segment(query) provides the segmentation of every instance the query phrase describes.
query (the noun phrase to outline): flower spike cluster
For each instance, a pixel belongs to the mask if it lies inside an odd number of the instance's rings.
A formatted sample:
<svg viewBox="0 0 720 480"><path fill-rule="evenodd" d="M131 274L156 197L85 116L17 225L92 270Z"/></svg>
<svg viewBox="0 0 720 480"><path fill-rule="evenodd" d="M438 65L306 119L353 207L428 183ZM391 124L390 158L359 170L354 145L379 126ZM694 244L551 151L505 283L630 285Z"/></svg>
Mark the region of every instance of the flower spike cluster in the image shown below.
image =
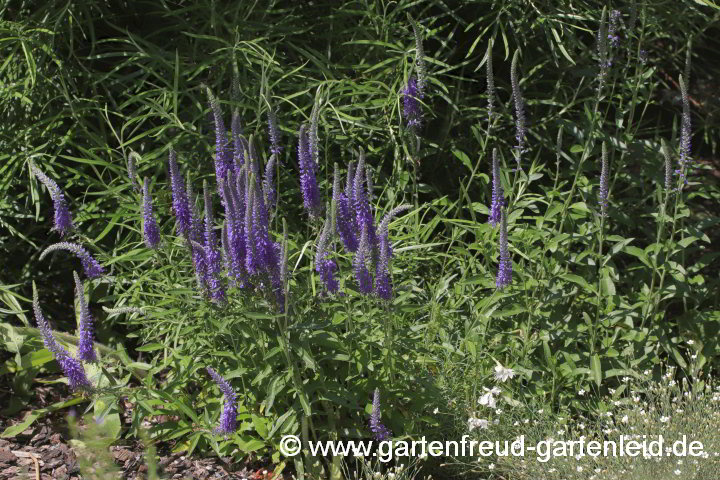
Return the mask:
<svg viewBox="0 0 720 480"><path fill-rule="evenodd" d="M69 233L74 227L68 205L63 193L57 183L46 175L32 163L30 163L30 168L36 178L45 185L49 192L54 206L54 225L53 230L57 231L63 236Z"/></svg>

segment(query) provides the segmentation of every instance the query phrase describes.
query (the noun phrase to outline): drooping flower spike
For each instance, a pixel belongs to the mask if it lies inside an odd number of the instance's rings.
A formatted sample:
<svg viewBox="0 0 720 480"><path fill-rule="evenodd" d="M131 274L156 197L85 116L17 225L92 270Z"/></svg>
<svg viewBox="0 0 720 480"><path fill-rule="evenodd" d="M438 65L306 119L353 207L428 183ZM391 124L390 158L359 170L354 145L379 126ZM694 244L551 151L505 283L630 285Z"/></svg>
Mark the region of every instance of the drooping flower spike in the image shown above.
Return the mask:
<svg viewBox="0 0 720 480"><path fill-rule="evenodd" d="M90 278L96 278L105 274L105 270L90 254L87 250L78 244L67 242L61 242L48 246L41 254L39 259L42 260L50 253L57 250L66 250L75 254L81 261L84 273Z"/></svg>
<svg viewBox="0 0 720 480"><path fill-rule="evenodd" d="M150 178L145 176L143 184L143 236L145 244L147 247L152 249L157 248L160 242L160 236L158 226L153 211L152 199L150 195Z"/></svg>
<svg viewBox="0 0 720 480"><path fill-rule="evenodd" d="M237 427L237 398L229 382L222 377L211 367L205 367L208 373L220 389L224 396L224 403L222 412L219 421L219 426L215 428L214 432L226 435L234 432Z"/></svg>
<svg viewBox="0 0 720 480"><path fill-rule="evenodd" d="M93 319L90 313L89 308L84 296L84 292L82 283L77 273L73 272L75 284L75 290L80 310L79 333L79 338L77 354L78 359L91 362L97 359L94 349L93 342Z"/></svg>
<svg viewBox="0 0 720 480"><path fill-rule="evenodd" d="M73 390L82 389L90 389L91 385L85 373L82 363L78 359L73 358L65 348L58 344L54 337L47 321L44 317L39 304L39 300L37 290L33 281L33 309L37 325L43 337L43 341L45 346L54 356L68 380L69 387Z"/></svg>
<svg viewBox="0 0 720 480"><path fill-rule="evenodd" d="M74 227L72 219L67 202L62 191L56 182L47 176L31 162L30 168L36 178L45 185L49 192L54 205L54 225L53 230L57 231L63 236L69 233Z"/></svg>

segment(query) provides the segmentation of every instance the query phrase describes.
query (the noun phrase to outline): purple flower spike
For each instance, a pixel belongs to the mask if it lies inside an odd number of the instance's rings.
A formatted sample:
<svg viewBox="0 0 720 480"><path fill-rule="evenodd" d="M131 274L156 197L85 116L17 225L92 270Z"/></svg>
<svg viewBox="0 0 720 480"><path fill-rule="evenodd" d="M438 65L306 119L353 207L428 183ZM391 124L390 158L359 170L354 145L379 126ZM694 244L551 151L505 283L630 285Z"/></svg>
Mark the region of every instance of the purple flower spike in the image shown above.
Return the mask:
<svg viewBox="0 0 720 480"><path fill-rule="evenodd" d="M359 292L366 295L370 294L373 290L372 277L366 265L370 252L370 248L368 236L368 230L367 225L363 225L360 244L354 258L353 263L355 277Z"/></svg>
<svg viewBox="0 0 720 480"><path fill-rule="evenodd" d="M504 193L500 177L499 162L497 153L497 149L493 149L492 168L492 194L490 211L489 222L494 228L501 221L502 209L505 205L504 198Z"/></svg>
<svg viewBox="0 0 720 480"><path fill-rule="evenodd" d="M376 269L375 291L378 297L386 301L390 301L392 294L392 286L390 274L390 261L393 253L389 238L389 224L392 219L403 211L410 209L412 205L406 204L395 208L384 216L378 227L378 246L379 254Z"/></svg>
<svg viewBox="0 0 720 480"><path fill-rule="evenodd" d="M418 128L421 124L422 113L420 100L424 97L418 86L418 82L415 76L410 77L406 86L402 89L403 101L403 114L407 121L407 128Z"/></svg>
<svg viewBox="0 0 720 480"><path fill-rule="evenodd" d="M509 253L507 227L507 220L505 212L503 210L501 218L501 227L499 241L499 262L496 280L496 286L498 289L502 289L511 284L512 278L512 264Z"/></svg>
<svg viewBox="0 0 720 480"><path fill-rule="evenodd" d="M277 125L277 118L274 110L271 108L268 112L268 131L271 145L270 150L271 154L275 155L279 155L282 149L279 145L279 137Z"/></svg>
<svg viewBox="0 0 720 480"><path fill-rule="evenodd" d="M214 226L210 193L207 182L203 182L204 193L205 215L205 241L204 245L205 267L206 268L204 282L209 286L211 300L221 303L225 301L225 289L220 280L219 275L222 269L221 263L221 256L218 248L218 244Z"/></svg>
<svg viewBox="0 0 720 480"><path fill-rule="evenodd" d="M67 203L63 193L55 181L48 177L32 163L30 163L31 170L37 179L46 186L50 194L54 207L54 225L53 229L59 232L63 236L69 233L74 227Z"/></svg>
<svg viewBox="0 0 720 480"><path fill-rule="evenodd" d="M521 155L525 150L526 120L524 106L524 102L519 84L518 72L519 50L516 50L511 65L511 79L512 95L515 107L516 141L517 141L516 150L516 154L517 168L520 169L520 161Z"/></svg>
<svg viewBox="0 0 720 480"><path fill-rule="evenodd" d="M609 42L612 47L619 47L620 38L617 33L622 25L622 19L621 12L617 10L612 10L610 14L610 19L607 36Z"/></svg>
<svg viewBox="0 0 720 480"><path fill-rule="evenodd" d="M92 388L88 380L81 362L71 356L65 348L58 344L53 335L49 325L44 317L39 304L37 291L34 287L33 296L33 307L36 321L41 332L45 346L54 356L68 380L69 387L73 390Z"/></svg>
<svg viewBox="0 0 720 480"><path fill-rule="evenodd" d="M145 176L143 186L143 233L144 241L147 247L153 249L159 245L160 241L160 236L157 223L153 213L153 207L149 189L150 187L149 178Z"/></svg>
<svg viewBox="0 0 720 480"><path fill-rule="evenodd" d="M227 435L234 432L237 427L237 406L236 408L237 401L235 393L228 381L223 378L211 367L206 367L207 371L215 383L217 384L224 396L224 406L219 421L219 425L213 432Z"/></svg>
<svg viewBox="0 0 720 480"><path fill-rule="evenodd" d="M310 136L306 125L302 125L299 133L298 154L298 160L300 172L300 180L304 203L305 208L307 209L311 216L315 217L319 216L321 207L320 202L320 195L317 184L316 175L316 167L311 146Z"/></svg>
<svg viewBox="0 0 720 480"><path fill-rule="evenodd" d="M334 275L337 268L336 263L329 258L328 246L331 244L332 231L332 226L331 213L328 208L328 213L320 236L317 242L317 248L315 260L315 269L319 275L328 292L333 293L337 292L339 285L337 280Z"/></svg>
<svg viewBox="0 0 720 480"><path fill-rule="evenodd" d="M77 358L81 360L91 362L96 361L96 356L93 344L93 319L90 313L89 308L84 296L83 286L79 277L76 272L73 272L75 283L77 297L80 309L79 336L79 340L77 354Z"/></svg>
<svg viewBox="0 0 720 480"><path fill-rule="evenodd" d="M177 156L174 150L170 147L169 158L169 167L171 184L172 198L172 206L176 221L177 232L187 238L189 238L191 223L190 205L182 178L179 173L177 162Z"/></svg>
<svg viewBox="0 0 720 480"><path fill-rule="evenodd" d="M335 203L336 215L336 229L346 249L350 252L356 252L358 245L358 241L355 227L356 223L355 218L351 210L349 199L341 189L340 180L340 173L337 165L335 165L333 188L333 202Z"/></svg>
<svg viewBox="0 0 720 480"><path fill-rule="evenodd" d="M355 211L357 228L362 231L363 228L367 228L369 247L372 248L377 245L377 238L374 226L374 218L368 195L364 187L366 179L365 170L365 156L363 151L361 151L359 161L355 173L353 184L353 206Z"/></svg>
<svg viewBox="0 0 720 480"><path fill-rule="evenodd" d="M236 177L241 175L245 161L246 151L249 151L249 146L247 141L243 136L239 113L237 109L235 109L232 116L231 127L232 142L233 146L232 165Z"/></svg>
<svg viewBox="0 0 720 480"><path fill-rule="evenodd" d="M687 80L681 75L679 79L683 107L683 111L681 123L680 146L680 154L678 162L678 168L676 172L685 185L687 184L686 171L689 166L691 158L691 119Z"/></svg>
<svg viewBox="0 0 720 480"><path fill-rule="evenodd" d="M265 202L268 209L274 208L276 204L277 198L274 182L274 177L276 161L276 155L278 154L273 153L270 158L265 168L265 173L263 181L263 190Z"/></svg>
<svg viewBox="0 0 720 480"><path fill-rule="evenodd" d="M133 190L140 193L141 189L137 181L137 175L136 160L141 160L141 156L137 153L133 151L131 151L128 156L127 161L127 173L130 180L133 186Z"/></svg>
<svg viewBox="0 0 720 480"><path fill-rule="evenodd" d="M40 260L43 260L46 255L51 252L57 250L66 250L73 253L80 258L84 273L90 278L96 278L105 274L104 268L91 256L87 250L78 244L66 242L61 242L48 246L40 256Z"/></svg>
<svg viewBox="0 0 720 480"><path fill-rule="evenodd" d="M603 142L602 149L601 171L599 193L599 203L601 207L601 214L604 218L607 214L609 189L608 154L606 144L607 143Z"/></svg>
<svg viewBox="0 0 720 480"><path fill-rule="evenodd" d="M380 398L379 389L376 388L373 396L372 411L369 424L370 425L370 429L376 441L381 442L391 437L391 431L380 422Z"/></svg>
<svg viewBox="0 0 720 480"><path fill-rule="evenodd" d="M232 163L232 158L227 140L225 126L220 105L217 99L209 88L207 88L208 97L213 116L215 126L216 142L216 153L215 164L216 178L218 186L222 185L225 176Z"/></svg>

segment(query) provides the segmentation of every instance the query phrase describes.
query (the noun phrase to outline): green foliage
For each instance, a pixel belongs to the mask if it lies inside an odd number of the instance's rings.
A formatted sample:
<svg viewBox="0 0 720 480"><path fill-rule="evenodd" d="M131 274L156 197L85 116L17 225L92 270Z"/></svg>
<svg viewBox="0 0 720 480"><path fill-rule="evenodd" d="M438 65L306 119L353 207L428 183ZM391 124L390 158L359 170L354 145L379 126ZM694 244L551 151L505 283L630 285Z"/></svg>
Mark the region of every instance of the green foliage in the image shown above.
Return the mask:
<svg viewBox="0 0 720 480"><path fill-rule="evenodd" d="M74 240L85 244L112 273L91 283L89 304L107 309L95 311L101 362L93 373L105 383L92 401L94 408L115 415L113 398L126 394L135 405L131 429L117 434L139 436L144 418L165 415L149 432L153 440L176 440L178 450L267 454L279 463L278 443L283 434L301 434L304 439L366 438L372 390L382 389L383 420L394 434L456 439L497 362L519 372L512 400L557 414L598 413L597 396L666 361L680 366L683 377L696 378L719 360L720 313L717 256L720 189L710 173L718 139L717 101L707 94L717 73L718 17L713 2L631 2L618 5L624 23L611 65L599 87L596 33L609 13L588 1L362 1L303 3L285 2L130 2L121 10L101 2L77 2L33 8L24 2L0 7L0 79L0 254L1 344L7 352L0 375L13 375L13 392L28 395L39 369L55 368L26 315L31 281L36 280L58 331L73 331L76 322L67 313L72 291L71 270L78 266L69 255L37 256L58 237L48 233L53 216L49 194L29 173L30 158L63 188L78 228ZM270 229L280 242L283 219L287 222L290 276L288 314L280 314L269 299L237 289L229 291L227 307L212 305L197 290L186 243L174 234L166 159L171 144L197 192L205 179L212 186L214 141L204 85L216 92L225 113L238 109L246 137L252 136L262 160L268 160L267 111L276 109L283 148L278 165L279 206ZM375 185L376 220L396 205L413 203L413 211L392 223L394 299L388 304L354 293L350 256L342 251L337 256L345 296L326 296L314 267L314 245L323 225L306 219L295 167L297 130L318 106L320 192L328 199L335 162L344 169L361 148L367 153ZM493 147L499 149L514 283L504 290L495 289L498 231L487 224ZM683 75L692 95L693 152L688 185L675 180L665 189L663 141L675 169L681 136L679 75ZM156 252L143 246L141 199L127 175L125 161L132 153L140 176L150 177L163 243ZM400 90L416 71L418 46L423 46L427 79L423 124L417 131L405 127ZM212 364L239 393L238 432L224 439L212 433L223 404L204 367ZM527 152L516 152L510 78L511 53L516 62L528 120ZM606 217L598 205L602 144L607 146L610 200ZM496 77L495 115L488 121L485 66L491 59ZM317 459L305 458L297 473L317 474Z"/></svg>

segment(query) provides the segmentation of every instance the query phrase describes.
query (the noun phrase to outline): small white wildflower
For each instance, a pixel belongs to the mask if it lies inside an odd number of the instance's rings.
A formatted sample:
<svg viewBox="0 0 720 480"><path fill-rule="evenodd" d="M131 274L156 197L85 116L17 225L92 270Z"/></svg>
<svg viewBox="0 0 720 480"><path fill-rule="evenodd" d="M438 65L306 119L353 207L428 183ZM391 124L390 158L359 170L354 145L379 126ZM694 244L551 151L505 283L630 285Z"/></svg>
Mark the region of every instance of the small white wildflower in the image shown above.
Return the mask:
<svg viewBox="0 0 720 480"><path fill-rule="evenodd" d="M493 391L487 391L486 393L482 395L478 401L478 404L487 406L487 407L491 408L495 408L496 406L496 401L494 396Z"/></svg>
<svg viewBox="0 0 720 480"><path fill-rule="evenodd" d="M624 415L621 419L621 422L627 424L629 420L628 415Z"/></svg>
<svg viewBox="0 0 720 480"><path fill-rule="evenodd" d="M504 382L508 380L513 378L516 374L514 370L510 368L506 368L499 364L497 364L494 370L495 370L494 376L497 381Z"/></svg>
<svg viewBox="0 0 720 480"><path fill-rule="evenodd" d="M688 340L686 343L689 345L693 345L695 342L692 340Z"/></svg>
<svg viewBox="0 0 720 480"><path fill-rule="evenodd" d="M578 391L578 395L582 396L587 392L583 389L581 389Z"/></svg>
<svg viewBox="0 0 720 480"><path fill-rule="evenodd" d="M491 470L493 470L495 468L495 464L493 463L492 463L488 465L488 469Z"/></svg>
<svg viewBox="0 0 720 480"><path fill-rule="evenodd" d="M577 472L582 472L583 470L582 466L577 466L576 469Z"/></svg>
<svg viewBox="0 0 720 480"><path fill-rule="evenodd" d="M663 423L667 423L670 419L671 418L666 416L662 416L661 415L660 420Z"/></svg>
<svg viewBox="0 0 720 480"><path fill-rule="evenodd" d="M478 428L487 429L489 425L489 424L488 420L471 417L468 421L468 427L469 431L472 431L473 429Z"/></svg>
<svg viewBox="0 0 720 480"><path fill-rule="evenodd" d="M678 476L681 475L682 472L678 469L677 468L674 472L674 474Z"/></svg>
<svg viewBox="0 0 720 480"><path fill-rule="evenodd" d="M433 414L437 414L439 413L439 409L437 407L433 410Z"/></svg>

